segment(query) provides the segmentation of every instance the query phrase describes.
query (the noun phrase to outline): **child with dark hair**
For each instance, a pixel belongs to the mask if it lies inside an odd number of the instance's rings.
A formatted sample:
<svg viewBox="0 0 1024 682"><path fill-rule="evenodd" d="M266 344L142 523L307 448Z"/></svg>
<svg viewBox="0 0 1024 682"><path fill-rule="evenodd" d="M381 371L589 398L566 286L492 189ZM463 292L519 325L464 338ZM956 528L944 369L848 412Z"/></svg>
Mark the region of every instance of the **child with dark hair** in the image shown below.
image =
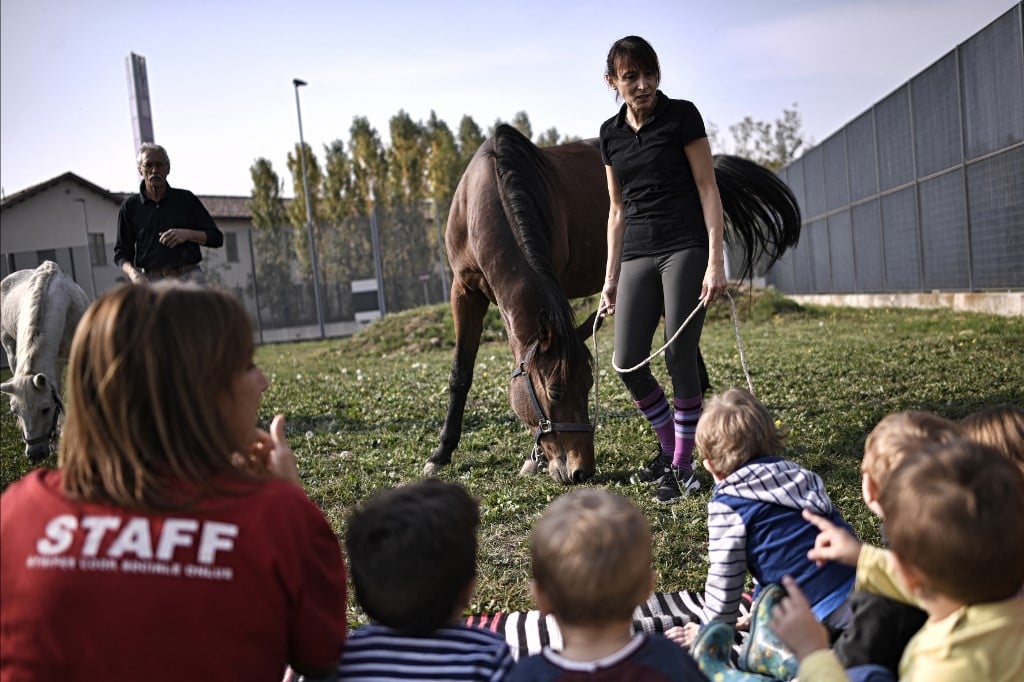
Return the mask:
<svg viewBox="0 0 1024 682"><path fill-rule="evenodd" d="M928 614L928 620L905 648L898 668L899 679L950 682L957 680L1016 681L1024 679L1024 603L1020 592L1024 574L1024 476L1016 466L986 446L967 440L928 444L906 458L889 479L880 497L888 531L889 551L862 544L846 531L819 516L805 514L821 531L809 558L818 563L832 562L857 567L857 587L922 607ZM800 680L843 680L863 671L846 670L828 647L828 635L813 619L804 596L792 580L783 581L790 593L776 608L771 627L798 657Z"/></svg>
<svg viewBox="0 0 1024 682"><path fill-rule="evenodd" d="M643 680L650 682L688 682L706 679L688 654L661 635L631 634L634 609L651 595L655 577L652 567L652 541L649 526L641 511L623 497L603 489L582 489L563 495L550 504L533 529L530 540L532 568L531 592L540 612L553 614L565 643L559 653L546 646L540 654L521 659L509 678L509 682L565 682Z"/></svg>
<svg viewBox="0 0 1024 682"><path fill-rule="evenodd" d="M502 679L515 662L504 639L493 632L461 625L462 611L468 606L475 584L479 512L477 502L458 484L427 479L375 494L350 515L345 538L356 599L373 622L352 631L339 662L339 681L394 679L413 680L464 680L495 682Z"/></svg>

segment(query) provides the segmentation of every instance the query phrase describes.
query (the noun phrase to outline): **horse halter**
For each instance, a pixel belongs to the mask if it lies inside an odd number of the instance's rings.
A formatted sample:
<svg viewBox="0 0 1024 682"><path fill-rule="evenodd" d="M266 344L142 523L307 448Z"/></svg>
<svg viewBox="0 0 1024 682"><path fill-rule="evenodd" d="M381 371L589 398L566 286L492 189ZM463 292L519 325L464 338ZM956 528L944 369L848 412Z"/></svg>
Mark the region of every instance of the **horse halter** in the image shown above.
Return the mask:
<svg viewBox="0 0 1024 682"><path fill-rule="evenodd" d="M532 361L540 342L535 340L531 343L525 356L511 374L511 379L523 376L526 380L527 391L533 405L538 422L538 427L534 430L535 442L532 459L539 464L544 459L541 455L540 440L544 435L558 431L585 432L594 432L594 425L586 423L553 422L546 417L538 398L531 378L528 372L527 367Z"/></svg>
<svg viewBox="0 0 1024 682"><path fill-rule="evenodd" d="M50 429L41 435L32 438L28 438L22 435L23 441L27 446L32 446L44 443L52 440L57 430L59 417L64 409L63 404L55 386L51 383L51 391L55 406L54 411L53 418Z"/></svg>

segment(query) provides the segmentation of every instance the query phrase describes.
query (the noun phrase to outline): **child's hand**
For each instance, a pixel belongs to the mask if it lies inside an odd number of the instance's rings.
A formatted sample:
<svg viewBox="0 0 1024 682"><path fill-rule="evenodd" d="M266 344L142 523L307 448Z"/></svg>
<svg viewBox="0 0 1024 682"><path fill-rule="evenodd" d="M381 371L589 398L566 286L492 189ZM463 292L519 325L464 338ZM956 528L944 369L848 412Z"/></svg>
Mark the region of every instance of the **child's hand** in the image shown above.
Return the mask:
<svg viewBox="0 0 1024 682"><path fill-rule="evenodd" d="M771 629L794 654L800 662L813 652L830 647L827 629L815 617L806 598L793 579L789 576L784 576L782 582L788 593L772 611Z"/></svg>
<svg viewBox="0 0 1024 682"><path fill-rule="evenodd" d="M748 611L745 615L740 615L737 621L735 626L736 630L741 631L749 631L750 623L752 619L753 613Z"/></svg>
<svg viewBox="0 0 1024 682"><path fill-rule="evenodd" d="M804 509L802 513L803 518L818 528L820 532L815 541L815 545L808 553L807 558L815 562L817 566L822 566L828 561L833 561L855 567L859 558L862 543L848 531L834 524L826 518Z"/></svg>
<svg viewBox="0 0 1024 682"><path fill-rule="evenodd" d="M699 631L700 624L692 622L670 628L665 631L665 636L683 647L689 649L692 645Z"/></svg>
<svg viewBox="0 0 1024 682"><path fill-rule="evenodd" d="M273 419L270 428L270 432L259 430L257 440L253 447L253 457L264 463L268 471L273 475L301 486L301 481L297 467L297 461L285 437L285 416L279 413Z"/></svg>

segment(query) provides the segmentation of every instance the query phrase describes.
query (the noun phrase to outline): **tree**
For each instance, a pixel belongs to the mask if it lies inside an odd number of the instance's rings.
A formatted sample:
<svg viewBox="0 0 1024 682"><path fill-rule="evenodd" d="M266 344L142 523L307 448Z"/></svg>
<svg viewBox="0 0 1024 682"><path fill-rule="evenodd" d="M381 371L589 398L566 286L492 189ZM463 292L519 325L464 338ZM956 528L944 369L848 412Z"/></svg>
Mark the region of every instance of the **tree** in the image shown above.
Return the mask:
<svg viewBox="0 0 1024 682"><path fill-rule="evenodd" d="M425 190L427 151L423 142L427 132L422 125L413 121L403 110L390 120L391 147L388 153L388 165L390 181L391 210L381 228L381 243L386 270L399 284L387 291L390 307L404 308L415 304L416 285L419 276L427 271L430 253L426 240L426 227L423 200L427 198Z"/></svg>
<svg viewBox="0 0 1024 682"><path fill-rule="evenodd" d="M792 109L784 109L782 116L772 123L755 120L748 116L739 123L732 125L729 129L735 142L735 154L745 157L773 170L780 170L797 158L803 144L802 121L795 102Z"/></svg>
<svg viewBox="0 0 1024 682"><path fill-rule="evenodd" d="M294 199L288 207L288 215L293 228L292 241L300 268L300 276L307 278L312 277L307 219L305 187L300 154L305 155L305 165L310 193L310 202L314 236L318 251L321 246L323 231L318 218L318 196L323 177L319 163L308 143L303 143L301 147L296 143L293 153L288 153L287 162L293 181Z"/></svg>
<svg viewBox="0 0 1024 682"><path fill-rule="evenodd" d="M353 278L354 264L372 256L369 235L365 228L365 221L359 222L363 229L361 234L354 219L355 209L352 192L351 164L342 140L336 140L329 145L325 145L325 173L323 183L322 218L329 238L325 240L324 248L319 254L326 291L326 306L330 314L335 315L340 319L349 319L353 314L350 282Z"/></svg>
<svg viewBox="0 0 1024 682"><path fill-rule="evenodd" d="M260 318L268 323L282 325L289 323L288 311L294 308L291 301L293 290L289 257L288 220L283 202L280 196L281 183L269 160L259 157L250 168L253 187L249 204L254 231L253 248L255 254L254 273L254 282L260 306Z"/></svg>
<svg viewBox="0 0 1024 682"><path fill-rule="evenodd" d="M536 142L537 146L542 147L554 146L559 144L559 135L556 127L552 127L539 135Z"/></svg>
<svg viewBox="0 0 1024 682"><path fill-rule="evenodd" d="M387 151L392 197L399 203L408 203L418 200L424 196L424 185L426 173L426 156L423 143L426 133L421 124L414 122L404 110L400 110L390 121L391 148Z"/></svg>
<svg viewBox="0 0 1024 682"><path fill-rule="evenodd" d="M528 115L525 111L519 111L514 116L511 125L524 135L528 139L533 139L532 128Z"/></svg>
<svg viewBox="0 0 1024 682"><path fill-rule="evenodd" d="M355 117L351 126L349 147L352 160L352 172L353 180L352 189L356 210L361 215L368 216L371 206L371 189L376 202L386 204L388 200L388 194L386 190L387 170L387 158L379 134L370 124L366 117Z"/></svg>
<svg viewBox="0 0 1024 682"><path fill-rule="evenodd" d="M429 142L429 151L427 161L426 187L428 195L442 207L449 205L463 170L455 137L446 123L438 118L433 110L426 126L426 136Z"/></svg>
<svg viewBox="0 0 1024 682"><path fill-rule="evenodd" d="M457 144L460 161L460 174L464 171L472 157L483 143L485 139L480 127L476 123L470 116L464 115L460 122L457 138Z"/></svg>
<svg viewBox="0 0 1024 682"><path fill-rule="evenodd" d="M328 233L321 219L319 211L319 194L323 177L319 163L308 142L301 145L296 144L293 153L288 154L287 161L293 181L294 199L288 207L288 213L292 226L292 242L298 266L298 274L306 283L308 296L304 295L299 299L300 310L306 319L318 319L315 291L324 282L321 268L322 258L319 256L327 250ZM310 213L307 220L305 185L300 154L304 156L309 189ZM316 268L319 282L314 282L314 271L310 246L310 230L312 232L317 258ZM321 299L321 313L326 312ZM308 223L312 222L312 231Z"/></svg>

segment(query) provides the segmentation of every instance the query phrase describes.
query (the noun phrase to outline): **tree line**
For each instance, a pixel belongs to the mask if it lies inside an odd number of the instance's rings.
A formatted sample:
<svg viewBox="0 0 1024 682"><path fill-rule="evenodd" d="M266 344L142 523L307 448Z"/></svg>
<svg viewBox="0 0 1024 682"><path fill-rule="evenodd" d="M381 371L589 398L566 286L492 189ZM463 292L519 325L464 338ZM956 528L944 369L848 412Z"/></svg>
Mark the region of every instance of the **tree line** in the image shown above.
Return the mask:
<svg viewBox="0 0 1024 682"><path fill-rule="evenodd" d="M308 324L317 320L313 302L311 254L302 168L303 155L309 184L312 225L324 320L352 320L357 304L351 290L351 281L376 278L370 221L377 222L386 310L395 311L443 299L443 228L457 183L473 154L502 121L498 119L486 133L466 114L454 131L432 111L426 122L415 121L402 109L389 120L390 145L386 145L366 117L354 117L347 143L339 139L325 145L319 158L308 144L296 144L286 159L294 199L283 199L284 181L266 158L257 158L250 169L255 281L262 322L269 327ZM794 158L802 143L799 115L794 106L773 124L747 119L729 129L736 143L733 152L768 166L779 169ZM541 147L572 142L581 138L560 135L554 126L535 136L527 113L520 110L509 123ZM709 132L713 147L717 146L718 130L710 123Z"/></svg>

